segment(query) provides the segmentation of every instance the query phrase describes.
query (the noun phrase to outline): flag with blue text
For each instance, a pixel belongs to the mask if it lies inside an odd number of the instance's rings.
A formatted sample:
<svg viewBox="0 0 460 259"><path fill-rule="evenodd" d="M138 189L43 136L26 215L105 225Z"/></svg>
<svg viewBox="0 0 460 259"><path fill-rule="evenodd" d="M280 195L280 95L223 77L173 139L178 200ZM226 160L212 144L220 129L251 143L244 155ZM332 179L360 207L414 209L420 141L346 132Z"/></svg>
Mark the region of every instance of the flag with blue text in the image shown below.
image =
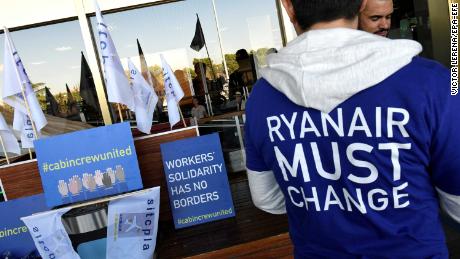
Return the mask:
<svg viewBox="0 0 460 259"><path fill-rule="evenodd" d="M140 61L141 68L141 72L144 78L148 83L150 85L154 88L156 87L154 82L152 73L151 72L148 67L144 54L138 39L137 40L137 44Z"/></svg>
<svg viewBox="0 0 460 259"><path fill-rule="evenodd" d="M13 129L20 132L21 146L22 148L26 149L30 148L34 148L33 141L35 140L34 133L32 125L32 121L30 119L28 115L23 113L18 110L15 110L14 112Z"/></svg>
<svg viewBox="0 0 460 259"><path fill-rule="evenodd" d="M107 237L106 258L115 259L135 258L140 259L146 259L153 258L157 236L159 213L160 187L156 187L144 191L141 193L111 201L108 207Z"/></svg>
<svg viewBox="0 0 460 259"><path fill-rule="evenodd" d="M20 57L11 39L8 29L4 28L5 33L4 60L4 85L2 91L2 100L15 109L15 113L13 125L13 129L20 131L23 135L28 127L25 127L25 122L29 122L30 126L33 120L38 132L47 125L47 121L35 94L30 80ZM29 109L31 118L29 118L29 113L27 109L27 105ZM33 130L31 139L34 140ZM16 115L17 111L21 114ZM17 119L21 119L18 122Z"/></svg>
<svg viewBox="0 0 460 259"><path fill-rule="evenodd" d="M101 56L101 60L103 64L106 88L107 89L108 101L114 103L118 103L126 105L130 110L134 110L134 97L129 85L128 79L126 76L112 39L110 35L109 28L104 21L99 7L96 0L94 2L96 13L97 24L99 39L99 43Z"/></svg>
<svg viewBox="0 0 460 259"><path fill-rule="evenodd" d="M160 55L162 65L164 81L164 86L166 95L168 111L168 115L171 128L180 121L179 102L184 97L184 93L180 85L171 68L163 56L164 55Z"/></svg>
<svg viewBox="0 0 460 259"><path fill-rule="evenodd" d="M153 114L157 103L158 102L158 98L152 87L149 85L142 75L137 69L130 59L128 59L128 65L130 72L131 85L134 95L135 103L135 107L134 111L136 115L137 128L142 132L146 134L150 134L151 129L152 125Z"/></svg>
<svg viewBox="0 0 460 259"><path fill-rule="evenodd" d="M80 259L80 257L74 250L70 239L61 220L63 215L72 208L62 208L64 209L55 210L21 218L27 227L42 258L69 259Z"/></svg>
<svg viewBox="0 0 460 259"><path fill-rule="evenodd" d="M0 133L4 147L4 151L3 148L0 152L4 152L16 154L21 154L19 144L16 138L10 128L7 124L2 114L0 112Z"/></svg>

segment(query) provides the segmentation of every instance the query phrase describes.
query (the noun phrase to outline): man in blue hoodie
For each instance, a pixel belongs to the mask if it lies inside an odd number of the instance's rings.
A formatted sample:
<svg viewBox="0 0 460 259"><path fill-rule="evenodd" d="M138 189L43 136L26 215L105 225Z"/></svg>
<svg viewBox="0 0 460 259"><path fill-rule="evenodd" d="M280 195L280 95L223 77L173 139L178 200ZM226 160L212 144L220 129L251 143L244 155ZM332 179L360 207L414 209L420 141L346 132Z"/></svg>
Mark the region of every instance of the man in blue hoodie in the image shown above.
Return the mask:
<svg viewBox="0 0 460 259"><path fill-rule="evenodd" d="M247 119L245 129L248 178L253 201L258 208L274 214L288 213L289 229L296 258L449 258L439 216L440 205L455 221L460 222L460 122L460 97L450 96L450 79L448 70L437 63L417 56L423 49L419 43L407 40L393 40L356 30L358 23L357 16L367 0L282 0L283 4L299 36L276 54L267 57L268 66L261 70L262 79L257 82L246 105Z"/></svg>

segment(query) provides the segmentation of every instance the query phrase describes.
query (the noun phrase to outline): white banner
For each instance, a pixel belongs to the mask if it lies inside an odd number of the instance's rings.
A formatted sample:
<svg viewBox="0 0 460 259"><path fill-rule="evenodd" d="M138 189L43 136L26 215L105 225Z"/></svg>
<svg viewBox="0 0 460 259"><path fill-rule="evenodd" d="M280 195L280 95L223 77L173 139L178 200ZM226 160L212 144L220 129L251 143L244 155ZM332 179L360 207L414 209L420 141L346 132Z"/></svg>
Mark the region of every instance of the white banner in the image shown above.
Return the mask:
<svg viewBox="0 0 460 259"><path fill-rule="evenodd" d="M180 100L184 97L184 93L180 85L171 68L162 55L160 55L162 65L164 81L164 86L166 95L168 111L168 115L171 128L177 123L181 120L180 115L179 108L179 104Z"/></svg>
<svg viewBox="0 0 460 259"><path fill-rule="evenodd" d="M5 190L2 183L1 178L0 180L0 188L1 194L0 201L6 201L8 200L7 197Z"/></svg>
<svg viewBox="0 0 460 259"><path fill-rule="evenodd" d="M139 194L115 200L109 203L108 216L106 259L124 259L128 258L145 259L153 258L156 242L158 227L159 209L160 187L156 187Z"/></svg>
<svg viewBox="0 0 460 259"><path fill-rule="evenodd" d="M13 129L14 129L20 132L21 140L21 147L25 149L32 148L34 148L33 142L35 139L32 125L30 120L29 117L18 110L14 111Z"/></svg>
<svg viewBox="0 0 460 259"><path fill-rule="evenodd" d="M137 69L130 59L128 59L128 64L130 72L132 88L134 93L135 107L134 111L136 115L137 128L142 132L146 134L150 134L152 125L153 114L157 103L158 102L158 98L152 87L148 83Z"/></svg>
<svg viewBox="0 0 460 259"><path fill-rule="evenodd" d="M36 247L42 258L59 259L80 259L80 256L74 251L69 237L61 221L62 215L69 211L71 208L62 208L64 209L55 210L34 215L22 218L21 219L28 228Z"/></svg>
<svg viewBox="0 0 460 259"><path fill-rule="evenodd" d="M23 96L22 89L24 89L24 93L28 104L32 119L34 122L38 131L45 127L47 123L45 116L37 99L30 80L23 65L22 61L10 37L8 29L4 28L5 32L4 61L4 86L2 90L2 97L3 101L17 110L26 115L28 114L27 108Z"/></svg>
<svg viewBox="0 0 460 259"><path fill-rule="evenodd" d="M127 106L130 110L134 110L135 107L133 94L126 76L109 31L108 27L105 23L96 0L94 2L98 27L97 25L99 38L101 58L104 68L104 73L107 92L109 102L123 104Z"/></svg>
<svg viewBox="0 0 460 259"><path fill-rule="evenodd" d="M4 153L4 152L16 154L21 154L19 144L16 138L10 128L7 124L2 114L0 112L0 132L1 136L4 146L5 150L0 150L0 153Z"/></svg>

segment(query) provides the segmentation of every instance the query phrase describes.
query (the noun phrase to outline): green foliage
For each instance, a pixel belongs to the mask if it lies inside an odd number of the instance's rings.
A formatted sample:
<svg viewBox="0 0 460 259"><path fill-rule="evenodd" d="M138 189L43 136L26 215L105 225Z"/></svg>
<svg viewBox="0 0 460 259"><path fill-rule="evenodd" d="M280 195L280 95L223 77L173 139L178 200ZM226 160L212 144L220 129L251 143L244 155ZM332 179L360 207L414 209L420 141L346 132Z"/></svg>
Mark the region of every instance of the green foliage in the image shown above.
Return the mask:
<svg viewBox="0 0 460 259"><path fill-rule="evenodd" d="M46 110L46 96L45 87L45 83L39 82L41 83L32 83L32 88L36 93L37 99L39 102L40 106L42 110Z"/></svg>
<svg viewBox="0 0 460 259"><path fill-rule="evenodd" d="M155 66L150 66L149 69L154 75L158 73L162 73L162 69L161 66L157 65L153 65Z"/></svg>
<svg viewBox="0 0 460 259"><path fill-rule="evenodd" d="M79 85L75 85L71 88L71 92L73 97L75 101L80 102L82 101L82 99L79 92Z"/></svg>
<svg viewBox="0 0 460 259"><path fill-rule="evenodd" d="M188 72L191 76L192 78L196 77L196 74L193 68L184 68L184 71Z"/></svg>
<svg viewBox="0 0 460 259"><path fill-rule="evenodd" d="M41 108L44 111L46 111L48 107L47 108L46 97L46 89L45 91L46 84L44 83L35 83L37 84L32 84L32 88L33 88L35 92ZM68 91L64 91L57 94L53 94L53 95L59 106L59 110L62 112L67 112L68 108L67 101L68 103L67 92ZM81 102L81 97L79 93L79 85L74 85L74 86L70 88L71 93L73 97L76 102Z"/></svg>
<svg viewBox="0 0 460 259"><path fill-rule="evenodd" d="M231 74L239 68L238 63L236 61L236 55L234 54L225 54L225 59L227 63L228 71L229 75Z"/></svg>

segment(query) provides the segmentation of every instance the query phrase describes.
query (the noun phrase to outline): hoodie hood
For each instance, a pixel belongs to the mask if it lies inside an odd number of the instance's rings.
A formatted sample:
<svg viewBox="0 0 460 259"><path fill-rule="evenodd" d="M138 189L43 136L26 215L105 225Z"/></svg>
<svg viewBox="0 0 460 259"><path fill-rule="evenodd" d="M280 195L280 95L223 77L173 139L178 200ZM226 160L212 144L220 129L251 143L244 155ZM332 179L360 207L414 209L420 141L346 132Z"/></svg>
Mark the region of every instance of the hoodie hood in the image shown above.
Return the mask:
<svg viewBox="0 0 460 259"><path fill-rule="evenodd" d="M417 42L409 40L393 40L357 30L342 28L322 30L314 30L304 33L292 41L278 53L267 56L267 67L261 69L261 74L271 85L284 94L294 103L309 108L313 108L328 113L343 102L354 95L381 82L411 62L412 58L422 52L422 46Z"/></svg>

